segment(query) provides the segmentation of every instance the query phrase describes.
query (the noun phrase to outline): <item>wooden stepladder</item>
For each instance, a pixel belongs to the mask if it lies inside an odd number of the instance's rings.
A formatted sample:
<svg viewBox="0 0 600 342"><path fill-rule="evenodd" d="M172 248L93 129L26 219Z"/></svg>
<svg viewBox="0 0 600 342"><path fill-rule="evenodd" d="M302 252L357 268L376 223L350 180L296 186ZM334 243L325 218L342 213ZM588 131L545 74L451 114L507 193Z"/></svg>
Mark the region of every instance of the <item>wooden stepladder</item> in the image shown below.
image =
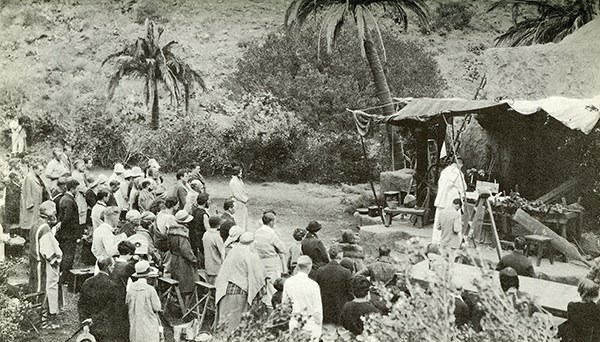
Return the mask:
<svg viewBox="0 0 600 342"><path fill-rule="evenodd" d="M500 241L497 230L490 201L491 194L488 190L480 191L478 199L476 203L474 211L469 216L469 221L471 222L470 231L468 227L464 235L470 239L476 248L476 243L486 242L484 236L486 232L485 227L490 227L494 240L499 260L502 258Z"/></svg>

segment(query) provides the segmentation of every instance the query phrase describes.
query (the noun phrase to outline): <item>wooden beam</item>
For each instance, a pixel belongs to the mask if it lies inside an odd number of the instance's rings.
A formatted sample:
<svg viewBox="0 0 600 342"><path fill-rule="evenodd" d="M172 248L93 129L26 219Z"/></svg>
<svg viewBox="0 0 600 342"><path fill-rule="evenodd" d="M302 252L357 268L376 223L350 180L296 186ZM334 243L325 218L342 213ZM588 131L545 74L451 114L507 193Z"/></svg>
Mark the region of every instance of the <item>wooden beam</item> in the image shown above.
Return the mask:
<svg viewBox="0 0 600 342"><path fill-rule="evenodd" d="M591 267L591 265L579 252L576 247L550 229L536 219L531 216L521 209L517 209L516 213L512 216L515 221L532 234L539 235L552 238L552 245L556 250L565 254L568 258L578 260Z"/></svg>
<svg viewBox="0 0 600 342"><path fill-rule="evenodd" d="M551 191L535 200L535 201L539 201L543 203L547 203L558 199L563 196L567 193L575 188L580 183L582 179L578 177L573 177L552 190Z"/></svg>

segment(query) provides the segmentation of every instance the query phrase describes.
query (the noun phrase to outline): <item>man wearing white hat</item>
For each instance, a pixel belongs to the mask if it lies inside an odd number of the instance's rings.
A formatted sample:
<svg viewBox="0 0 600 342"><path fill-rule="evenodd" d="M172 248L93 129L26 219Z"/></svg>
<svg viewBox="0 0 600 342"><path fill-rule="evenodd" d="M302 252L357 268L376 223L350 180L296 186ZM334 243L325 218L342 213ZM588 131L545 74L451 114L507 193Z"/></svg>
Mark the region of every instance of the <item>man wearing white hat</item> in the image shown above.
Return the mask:
<svg viewBox="0 0 600 342"><path fill-rule="evenodd" d="M145 176L140 167L133 167L131 171L131 175L132 179L129 185L130 190L129 191L129 210L136 209L137 211L137 199L141 185L142 184L138 181Z"/></svg>
<svg viewBox="0 0 600 342"><path fill-rule="evenodd" d="M113 170L113 174L110 176L108 180L109 182L116 179L117 180L121 181L120 182L124 181L123 177L122 176L125 171L125 170L124 166L120 163L116 163Z"/></svg>

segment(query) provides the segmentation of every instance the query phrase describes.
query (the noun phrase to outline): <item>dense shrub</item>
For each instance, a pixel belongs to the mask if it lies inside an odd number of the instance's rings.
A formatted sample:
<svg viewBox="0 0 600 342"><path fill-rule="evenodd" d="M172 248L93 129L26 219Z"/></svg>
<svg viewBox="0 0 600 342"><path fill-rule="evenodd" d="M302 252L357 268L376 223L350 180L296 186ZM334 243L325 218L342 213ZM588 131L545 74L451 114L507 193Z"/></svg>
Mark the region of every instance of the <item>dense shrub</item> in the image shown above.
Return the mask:
<svg viewBox="0 0 600 342"><path fill-rule="evenodd" d="M424 287L406 279L400 282L400 288L409 292L411 296L405 296L406 292L378 287L387 301L390 312L387 316L373 315L366 320L363 336L368 341L459 341L472 342L495 341L539 341L556 342L556 327L552 322L552 316L547 313L537 313L532 316L518 311L501 289L497 278L493 277L489 268L484 268L482 277L475 285L478 290L476 294L479 298L479 304L483 311L483 316L481 320L482 331L476 332L470 324L459 328L454 323L455 298L461 296L461 290L454 285L450 273L451 266L446 259L439 259L431 264L434 275L430 280L428 286ZM416 243L406 246L406 260L422 260L425 250L424 245ZM404 274L408 276L410 272L410 263L406 262L398 266L405 269ZM470 260L472 265L478 263L470 254L461 256ZM450 258L454 258L453 252Z"/></svg>
<svg viewBox="0 0 600 342"><path fill-rule="evenodd" d="M172 172L184 167L189 167L194 162L201 162L203 174L213 174L218 171L222 171L228 163L226 152L220 133L215 124L211 120L197 116L188 116L162 111L163 118L159 130L152 130L146 125L138 125L132 128L126 139L126 145L132 163L146 161L150 158L155 158L164 169Z"/></svg>
<svg viewBox="0 0 600 342"><path fill-rule="evenodd" d="M470 7L471 6L467 3L457 1L453 1L439 4L436 8L432 27L436 30L443 30L447 31L456 30L463 30L469 27L470 22L475 13Z"/></svg>
<svg viewBox="0 0 600 342"><path fill-rule="evenodd" d="M327 54L323 47L318 54L318 30L312 26L295 35L290 33L281 34L275 33L270 34L264 43L253 42L238 63L238 69L228 81L227 86L235 93L247 92L256 94L269 92L281 103L284 109L294 111L300 119L312 128L338 131L347 131L354 130L353 121L345 109L350 108L354 109L370 107L378 103L375 93L371 71L366 60L361 56L355 32L351 30L343 30L332 53ZM382 32L387 54L387 78L393 95L400 97L434 97L439 95L444 84L435 61L418 43L401 40L386 32Z"/></svg>
<svg viewBox="0 0 600 342"><path fill-rule="evenodd" d="M26 330L30 328L32 323L29 319L32 315L30 303L26 302L8 295L6 280L11 269L20 261L8 259L0 263L0 342L11 342L16 340L24 335Z"/></svg>

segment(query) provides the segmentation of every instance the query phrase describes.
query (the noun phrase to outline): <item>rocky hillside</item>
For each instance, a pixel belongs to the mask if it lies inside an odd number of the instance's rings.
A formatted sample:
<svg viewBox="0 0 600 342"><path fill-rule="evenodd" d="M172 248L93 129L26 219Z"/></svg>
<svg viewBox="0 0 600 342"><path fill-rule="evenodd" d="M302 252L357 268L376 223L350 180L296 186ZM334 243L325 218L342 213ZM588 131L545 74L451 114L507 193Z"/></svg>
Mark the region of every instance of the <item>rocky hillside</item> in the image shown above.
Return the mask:
<svg viewBox="0 0 600 342"><path fill-rule="evenodd" d="M19 115L51 110L67 114L78 107L73 105L96 93L105 91L109 74L114 71L110 65L100 68L103 59L144 33L143 20L148 16L164 27L163 43L173 40L180 42L176 52L205 77L209 90L192 103L192 110L227 114L226 92L221 87L223 80L235 69L237 60L243 53L249 41L262 39L267 33L283 29L283 18L288 2L281 0L211 0L149 1L133 0L27 1L3 0L0 15L0 103L2 112ZM491 14L485 13L487 3L482 1L469 5L473 14L470 24L462 30L438 30L428 35L421 34L418 27L410 25L408 34L399 34L399 38L422 41L436 57L448 85L444 96L472 98L481 76L481 52L493 45L493 38L509 25L508 15L501 11ZM117 92L116 98L138 104L141 100L141 85L136 82L124 82ZM400 31L398 27L383 18L383 29ZM437 2L432 3L432 17L435 18Z"/></svg>

